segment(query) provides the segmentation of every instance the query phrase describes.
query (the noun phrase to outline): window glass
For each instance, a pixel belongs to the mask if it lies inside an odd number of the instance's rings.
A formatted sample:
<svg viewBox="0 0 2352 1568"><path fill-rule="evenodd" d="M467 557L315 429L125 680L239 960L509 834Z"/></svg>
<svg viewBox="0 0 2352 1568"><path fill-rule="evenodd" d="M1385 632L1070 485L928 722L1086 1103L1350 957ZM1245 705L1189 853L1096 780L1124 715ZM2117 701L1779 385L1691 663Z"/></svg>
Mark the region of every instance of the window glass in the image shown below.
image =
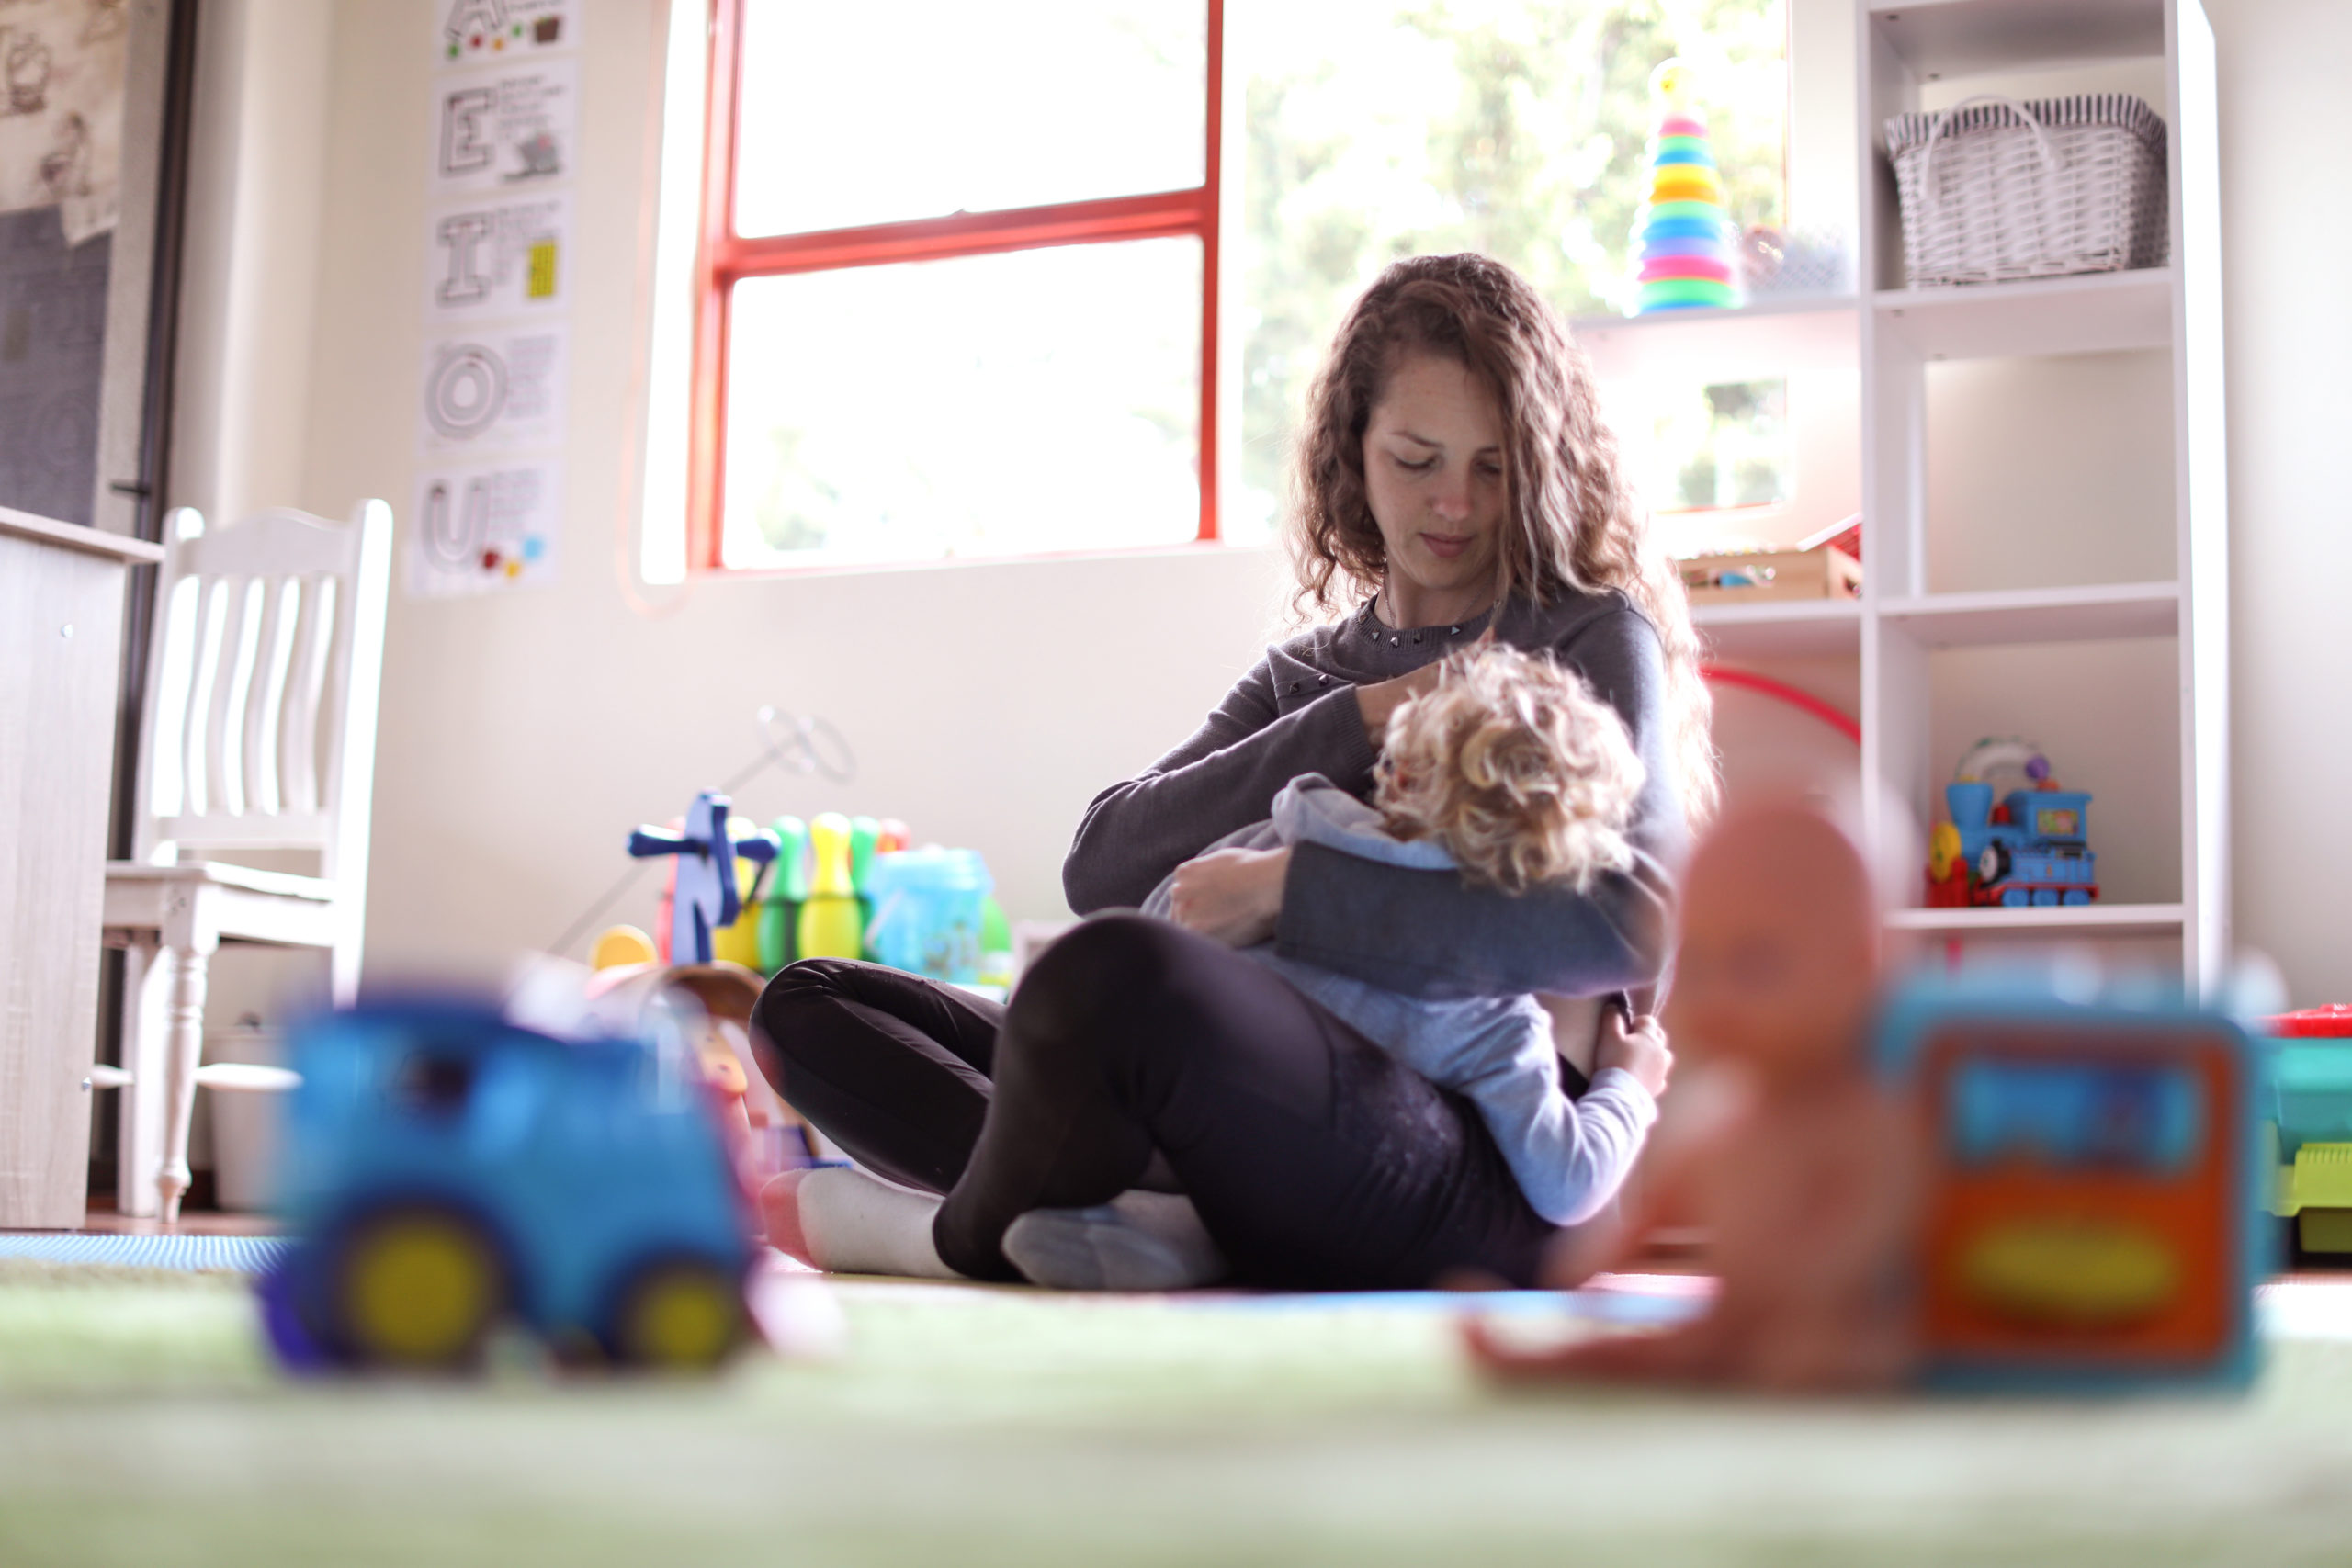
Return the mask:
<svg viewBox="0 0 2352 1568"><path fill-rule="evenodd" d="M1633 231L1647 188L1646 143L1654 129L1647 79L1657 63L1678 55L1698 65L1728 216L1736 226L1781 223L1786 112L1785 21L1781 0L1285 0L1233 13L1247 67L1242 466L1227 536L1263 533L1275 513L1290 437L1309 379L1346 303L1390 260L1415 254L1477 250L1511 264L1570 315L1623 310L1634 302Z"/></svg>
<svg viewBox="0 0 2352 1568"><path fill-rule="evenodd" d="M901 0L890 5L850 5L832 0L746 0L743 20L736 199L736 231L752 237L1193 187L1204 182L1205 0L1019 0L983 6L966 0Z"/></svg>
<svg viewBox="0 0 2352 1568"><path fill-rule="evenodd" d="M933 262L744 279L732 291L722 556L728 567L930 558L1176 543L1195 537L1199 521L1198 457L1201 243L1188 237L1034 250Z"/></svg>
<svg viewBox="0 0 2352 1568"><path fill-rule="evenodd" d="M1659 394L1652 405L1650 441L1634 445L1634 451L1646 451L1649 462L1642 491L1654 511L1712 511L1781 504L1792 498L1792 446L1788 418L1786 380L1772 379L1690 387Z"/></svg>

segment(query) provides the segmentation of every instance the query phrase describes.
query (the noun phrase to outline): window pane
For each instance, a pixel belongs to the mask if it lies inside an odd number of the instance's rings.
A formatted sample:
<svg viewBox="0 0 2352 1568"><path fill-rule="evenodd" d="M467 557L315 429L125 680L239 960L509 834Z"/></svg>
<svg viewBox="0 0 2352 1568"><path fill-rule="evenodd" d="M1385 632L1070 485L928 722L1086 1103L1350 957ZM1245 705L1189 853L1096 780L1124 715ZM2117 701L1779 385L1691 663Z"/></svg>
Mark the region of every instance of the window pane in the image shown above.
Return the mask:
<svg viewBox="0 0 2352 1568"><path fill-rule="evenodd" d="M1622 310L1634 299L1633 231L1646 190L1645 145L1654 127L1646 78L1658 62L1677 55L1698 63L1729 217L1738 226L1781 223L1786 79L1783 0L1453 0L1443 6L1369 0L1286 0L1250 11L1246 53L1247 187L1243 441L1234 537L1272 517L1288 440L1307 381L1347 302L1390 260L1413 254L1479 251L1512 265L1569 314Z"/></svg>
<svg viewBox="0 0 2352 1568"><path fill-rule="evenodd" d="M742 280L733 291L722 553L729 567L924 558L1177 543L1197 536L1201 244L1189 236Z"/></svg>
<svg viewBox="0 0 2352 1568"><path fill-rule="evenodd" d="M868 6L821 0L748 0L745 6L736 200L737 232L755 236L1199 186L1204 179L1205 0L1012 0L995 6L944 0Z"/></svg>
<svg viewBox="0 0 2352 1568"><path fill-rule="evenodd" d="M1643 478L1644 495L1657 512L1702 512L1778 505L1792 498L1792 447L1784 378L1684 388L1657 395L1650 410L1651 441L1631 446L1635 454L1646 452L1651 468Z"/></svg>

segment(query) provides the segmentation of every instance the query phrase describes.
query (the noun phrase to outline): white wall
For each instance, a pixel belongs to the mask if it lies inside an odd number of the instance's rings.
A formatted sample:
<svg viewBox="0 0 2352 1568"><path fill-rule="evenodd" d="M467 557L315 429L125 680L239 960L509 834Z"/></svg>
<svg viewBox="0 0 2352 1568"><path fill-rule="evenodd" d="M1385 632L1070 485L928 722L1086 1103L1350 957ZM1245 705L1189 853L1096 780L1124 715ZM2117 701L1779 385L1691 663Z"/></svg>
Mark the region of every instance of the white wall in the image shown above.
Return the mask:
<svg viewBox="0 0 2352 1568"><path fill-rule="evenodd" d="M639 208L660 8L636 0L590 0L567 528L557 585L502 600L433 604L395 599L387 670L369 930L373 969L480 970L555 935L621 870L620 838L639 819L667 815L752 755L752 711L763 703L830 715L857 743L865 772L848 792L765 776L741 793L754 816L841 807L907 817L920 833L986 851L1015 918L1058 911L1058 860L1084 798L1185 733L1261 640L1278 570L1267 555L1243 552L705 583L667 617L644 618L626 604L615 570L639 283ZM2348 395L2329 347L2352 342L2352 304L2310 280L2308 258L2352 249L2342 208L2307 200L2307 162L2281 152L2313 141L2352 54L2352 8L2330 0L2210 0L2221 48L2235 594L2237 927L2243 941L2278 958L2298 1002L2352 998L2341 886L2352 886L2352 839L2338 829L2335 799L2352 773L2352 739L2329 700L2346 658L2341 489L2334 482ZM181 414L247 431L250 455L205 486L341 513L360 494L383 494L405 516L413 475L431 0L336 0L317 138L325 158L307 384L258 375L219 381L220 407ZM190 337L264 342L300 297L266 282L243 297L270 302L269 319L190 322ZM2051 394L2138 396L2145 367L2086 363ZM302 160L288 150L283 175L229 195L299 209ZM293 114L302 89L254 72L242 90ZM2012 389L1959 387L1955 410L1997 414ZM301 0L211 0L213 12L316 11ZM1837 116L1800 103L1801 136L1834 141ZM248 266L303 269L292 250L248 252ZM2029 451L2002 476L2026 494L2041 461ZM1837 209L1836 181L1804 196L1807 214ZM644 919L650 890L618 911Z"/></svg>
<svg viewBox="0 0 2352 1568"><path fill-rule="evenodd" d="M334 9L311 0L206 0L199 12L198 68L193 109L170 489L172 504L197 506L208 518L232 516L289 499L304 485L309 432L311 348L319 275L324 141Z"/></svg>
<svg viewBox="0 0 2352 1568"><path fill-rule="evenodd" d="M2352 786L2352 724L2346 721L2347 671L2352 671L2352 538L2344 458L2352 415L2346 361L2352 345L2352 300L2342 288L2311 286L2304 257L2352 254L2352 209L2332 197L2312 201L2286 148L2325 145L2352 81L2352 7L2335 0L2216 0L2211 5L2219 56L2231 511L2235 913L2238 939L2278 960L2299 1005L2352 1000L2352 832L2346 829L2346 798Z"/></svg>

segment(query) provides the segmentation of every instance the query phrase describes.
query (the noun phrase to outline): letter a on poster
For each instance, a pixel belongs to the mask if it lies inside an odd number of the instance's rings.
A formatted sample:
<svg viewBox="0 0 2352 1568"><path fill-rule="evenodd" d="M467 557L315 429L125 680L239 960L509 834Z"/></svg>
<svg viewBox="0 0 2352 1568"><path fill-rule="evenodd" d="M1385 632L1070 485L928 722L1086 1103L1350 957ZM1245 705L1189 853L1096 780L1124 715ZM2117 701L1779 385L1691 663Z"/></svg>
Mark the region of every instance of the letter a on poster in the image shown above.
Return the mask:
<svg viewBox="0 0 2352 1568"><path fill-rule="evenodd" d="M435 40L436 63L445 67L506 61L575 47L579 42L582 0L436 0L441 18Z"/></svg>

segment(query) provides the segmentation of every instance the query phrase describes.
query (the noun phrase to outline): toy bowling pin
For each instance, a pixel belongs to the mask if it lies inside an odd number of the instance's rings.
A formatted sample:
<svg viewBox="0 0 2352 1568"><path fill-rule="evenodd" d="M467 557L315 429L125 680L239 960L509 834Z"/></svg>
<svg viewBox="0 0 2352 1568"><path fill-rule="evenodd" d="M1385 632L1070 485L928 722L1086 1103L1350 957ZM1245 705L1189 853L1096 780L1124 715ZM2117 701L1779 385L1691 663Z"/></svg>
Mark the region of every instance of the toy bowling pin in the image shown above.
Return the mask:
<svg viewBox="0 0 2352 1568"><path fill-rule="evenodd" d="M797 955L802 958L820 957L857 958L862 956L863 923L852 874L852 823L838 812L819 815L809 826L810 875L808 897L799 909Z"/></svg>
<svg viewBox="0 0 2352 1568"><path fill-rule="evenodd" d="M779 852L760 911L759 931L759 968L771 975L797 959L797 929L799 911L808 894L808 827L799 818L789 815L777 818L768 828L779 843Z"/></svg>

